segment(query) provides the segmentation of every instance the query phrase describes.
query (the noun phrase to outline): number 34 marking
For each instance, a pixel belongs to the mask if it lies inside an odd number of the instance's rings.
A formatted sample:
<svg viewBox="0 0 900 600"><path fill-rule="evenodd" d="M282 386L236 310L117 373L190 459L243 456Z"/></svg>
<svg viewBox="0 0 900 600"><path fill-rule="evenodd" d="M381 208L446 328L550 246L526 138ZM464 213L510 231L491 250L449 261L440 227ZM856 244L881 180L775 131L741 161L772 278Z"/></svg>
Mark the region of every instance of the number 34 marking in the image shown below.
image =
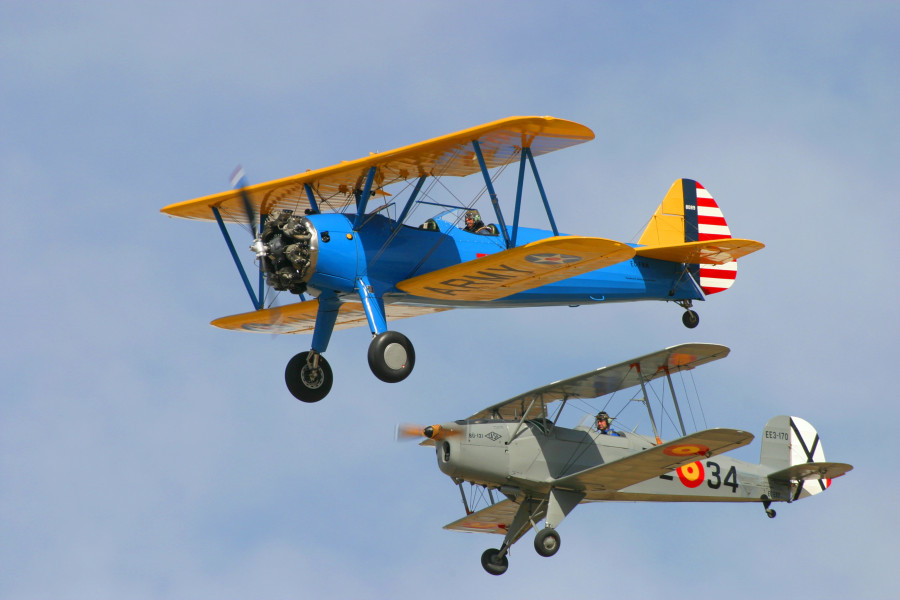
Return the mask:
<svg viewBox="0 0 900 600"><path fill-rule="evenodd" d="M731 466L728 470L723 480L721 473L721 467L717 462L709 460L705 462L706 471L699 461L679 468L676 472L682 484L690 488L695 488L701 485L704 477L708 474L706 481L707 486L712 489L718 489L723 486L731 488L732 493L736 493L739 486L737 479L736 466ZM662 475L661 478L670 481L674 479L671 475Z"/></svg>
<svg viewBox="0 0 900 600"><path fill-rule="evenodd" d="M732 493L736 493L738 486L735 466L731 466L726 475L723 482L720 475L721 471L719 464L713 461L707 461L706 466L709 471L709 478L707 482L708 487L714 489L719 489L723 484L727 487L731 487Z"/></svg>

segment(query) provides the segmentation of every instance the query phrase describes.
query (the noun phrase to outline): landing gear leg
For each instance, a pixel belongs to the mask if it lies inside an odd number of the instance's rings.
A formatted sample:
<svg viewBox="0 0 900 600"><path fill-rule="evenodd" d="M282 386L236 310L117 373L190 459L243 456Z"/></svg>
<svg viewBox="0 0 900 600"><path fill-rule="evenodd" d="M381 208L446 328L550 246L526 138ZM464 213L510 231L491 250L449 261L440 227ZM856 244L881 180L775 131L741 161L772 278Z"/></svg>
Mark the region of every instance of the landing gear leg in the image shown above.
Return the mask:
<svg viewBox="0 0 900 600"><path fill-rule="evenodd" d="M586 494L552 488L547 501L545 527L536 534L534 541L534 546L536 551L540 556L549 557L556 554L560 546L560 536L555 529L563 520L583 499Z"/></svg>
<svg viewBox="0 0 900 600"><path fill-rule="evenodd" d="M297 354L288 363L285 370L285 381L289 391L295 398L308 403L318 402L328 394L333 384L333 374L330 366L322 355L327 346L334 328L340 306L335 293L322 293L318 299L319 303L311 350Z"/></svg>
<svg viewBox="0 0 900 600"><path fill-rule="evenodd" d="M507 555L511 546L524 535L535 520L542 517L546 509L546 503L528 498L522 500L504 539L500 549L488 549L482 555L481 559L483 568L491 575L500 575L506 572L508 565Z"/></svg>
<svg viewBox="0 0 900 600"><path fill-rule="evenodd" d="M375 376L381 380L390 383L394 383L404 380L411 373L415 363L415 353L412 345L408 338L398 332L387 330L387 325L384 303L381 297L377 295L373 287L365 277L360 277L357 284L357 288L373 338L368 351L368 360L370 368Z"/></svg>
<svg viewBox="0 0 900 600"><path fill-rule="evenodd" d="M329 392L333 383L333 376L331 368L325 358L315 351L310 351L297 354L288 362L285 371L285 381L289 391L296 398L304 402L310 403L317 402L325 397Z"/></svg>
<svg viewBox="0 0 900 600"><path fill-rule="evenodd" d="M776 511L770 507L772 501L765 495L761 496L766 515L770 518L775 518L776 514Z"/></svg>

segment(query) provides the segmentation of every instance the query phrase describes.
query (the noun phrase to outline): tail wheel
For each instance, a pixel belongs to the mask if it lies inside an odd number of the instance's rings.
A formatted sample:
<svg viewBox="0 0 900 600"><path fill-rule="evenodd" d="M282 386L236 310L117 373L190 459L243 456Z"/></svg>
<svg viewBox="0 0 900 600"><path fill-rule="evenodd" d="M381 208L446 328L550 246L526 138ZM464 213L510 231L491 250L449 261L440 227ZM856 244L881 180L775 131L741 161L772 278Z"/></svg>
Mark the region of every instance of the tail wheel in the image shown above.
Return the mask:
<svg viewBox="0 0 900 600"><path fill-rule="evenodd" d="M684 326L690 329L696 328L699 323L699 315L695 311L691 310L686 310L683 314L682 319Z"/></svg>
<svg viewBox="0 0 900 600"><path fill-rule="evenodd" d="M374 337L370 344L368 352L368 361L373 374L381 380L390 383L394 383L404 380L411 372L415 363L415 353L411 342L401 333L394 331L386 331Z"/></svg>
<svg viewBox="0 0 900 600"><path fill-rule="evenodd" d="M296 399L309 403L318 402L328 394L333 384L333 374L330 366L323 356L318 355L315 368L310 362L310 352L303 352L294 356L288 363L285 370L285 381L289 391Z"/></svg>
<svg viewBox="0 0 900 600"><path fill-rule="evenodd" d="M508 567L508 559L506 555L500 556L500 551L496 549L488 549L481 555L481 562L484 569L491 575L501 575L507 571Z"/></svg>
<svg viewBox="0 0 900 600"><path fill-rule="evenodd" d="M559 549L560 545L560 537L557 531L553 528L547 527L540 531L536 536L534 542L535 549L540 556L549 557L555 555Z"/></svg>

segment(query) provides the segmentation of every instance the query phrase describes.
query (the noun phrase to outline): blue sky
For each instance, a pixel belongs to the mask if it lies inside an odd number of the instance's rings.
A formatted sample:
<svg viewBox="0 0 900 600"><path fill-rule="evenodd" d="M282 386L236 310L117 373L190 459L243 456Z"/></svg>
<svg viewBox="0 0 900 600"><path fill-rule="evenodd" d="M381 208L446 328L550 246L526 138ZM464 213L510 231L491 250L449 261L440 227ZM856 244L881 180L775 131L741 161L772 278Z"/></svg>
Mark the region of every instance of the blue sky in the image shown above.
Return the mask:
<svg viewBox="0 0 900 600"><path fill-rule="evenodd" d="M897 326L897 202L900 8L894 3L752 3L465 2L43 3L10 1L0 5L0 152L4 293L0 358L0 597L9 598L349 597L578 594L604 589L643 595L756 598L762 588L791 596L895 597L899 526L894 513L897 404L891 396ZM675 178L697 178L718 200L735 235L764 241L766 249L743 260L735 287L699 306L701 325L689 332L675 306L652 303L597 307L451 312L398 323L417 348L417 370L401 385L381 384L364 362L368 331L336 332L327 354L337 377L331 396L312 407L294 401L283 388L283 364L309 345L309 337L246 335L212 329L209 320L251 308L216 227L159 215L163 205L228 189L228 175L239 162L255 183L364 156L511 115L551 115L584 123L597 133L593 142L545 157L538 164L562 231L632 241ZM579 508L560 526L563 548L552 560L536 556L527 538L514 547L509 573L496 579L482 572L478 556L498 539L440 529L462 513L457 490L436 468L431 450L392 441L395 423L454 420L536 386L688 340L731 346L731 357L695 372L708 424L759 432L771 416L793 413L817 427L828 459L856 465L825 494L780 509L773 521L756 505L598 504ZM735 456L756 461L758 440ZM541 225L537 203L525 215Z"/></svg>

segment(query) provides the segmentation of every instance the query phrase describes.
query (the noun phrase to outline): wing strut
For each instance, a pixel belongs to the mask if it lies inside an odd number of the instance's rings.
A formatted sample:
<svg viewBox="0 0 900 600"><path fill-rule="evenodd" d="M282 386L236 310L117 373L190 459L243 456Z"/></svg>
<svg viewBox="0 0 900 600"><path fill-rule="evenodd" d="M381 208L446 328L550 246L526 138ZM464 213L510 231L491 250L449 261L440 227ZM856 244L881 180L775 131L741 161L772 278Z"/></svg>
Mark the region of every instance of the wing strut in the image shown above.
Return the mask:
<svg viewBox="0 0 900 600"><path fill-rule="evenodd" d="M304 187L310 206L311 210L315 213L320 213L318 205L315 199L313 191L309 183L305 183Z"/></svg>
<svg viewBox="0 0 900 600"><path fill-rule="evenodd" d="M219 211L217 207L211 207L216 220L224 237L233 259L237 267L255 309L260 311L263 306L262 283L262 274L260 271L260 285L259 296L254 292L246 272L237 254L231 238L225 226Z"/></svg>
<svg viewBox="0 0 900 600"><path fill-rule="evenodd" d="M371 188L375 173L377 169L375 166L371 166L368 171L364 187L361 196L358 196L357 207L357 214L353 226L353 231L358 231L363 221L368 200L371 193Z"/></svg>
<svg viewBox="0 0 900 600"><path fill-rule="evenodd" d="M511 248L510 240L496 194L490 177L487 168L478 140L476 139L471 142L483 175L487 189L499 223L501 232L505 240L506 248Z"/></svg>
<svg viewBox="0 0 900 600"><path fill-rule="evenodd" d="M459 479L453 480L456 482L459 488L463 504L465 509L466 515L471 515L474 511L471 510L467 501L462 485L465 480Z"/></svg>
<svg viewBox="0 0 900 600"><path fill-rule="evenodd" d="M535 181L543 202L554 236L559 236L559 232L552 214L547 196L538 172L530 146L522 149L515 209L511 240L511 246L515 248L517 236L525 167L525 159L529 161Z"/></svg>
<svg viewBox="0 0 900 600"><path fill-rule="evenodd" d="M428 175L422 175L418 180L412 193L397 220L397 228L401 227L409 212L412 206L415 202L420 191Z"/></svg>
<svg viewBox="0 0 900 600"><path fill-rule="evenodd" d="M645 383L641 369L640 362L636 362L632 366L637 371L643 396L643 401L647 408L656 440L657 445L661 444L661 439L658 432L646 390Z"/></svg>
<svg viewBox="0 0 900 600"><path fill-rule="evenodd" d="M672 397L673 402L682 432L682 437L687 435L677 399L668 366L663 366L662 368L665 372L668 383Z"/></svg>
<svg viewBox="0 0 900 600"><path fill-rule="evenodd" d="M509 235L492 182L489 176L484 158L478 140L473 140L472 145L479 163L500 227L507 248L516 247L516 243L522 198L526 160L530 165L548 217L554 236L558 236L559 232L552 214L547 196L538 172L531 148L527 146L523 147L520 151L519 169L512 232L512 236Z"/></svg>
<svg viewBox="0 0 900 600"><path fill-rule="evenodd" d="M510 443L515 440L519 432L531 409L534 405L538 397L534 397L526 410L523 412L522 416L517 425L516 429L510 437Z"/></svg>

